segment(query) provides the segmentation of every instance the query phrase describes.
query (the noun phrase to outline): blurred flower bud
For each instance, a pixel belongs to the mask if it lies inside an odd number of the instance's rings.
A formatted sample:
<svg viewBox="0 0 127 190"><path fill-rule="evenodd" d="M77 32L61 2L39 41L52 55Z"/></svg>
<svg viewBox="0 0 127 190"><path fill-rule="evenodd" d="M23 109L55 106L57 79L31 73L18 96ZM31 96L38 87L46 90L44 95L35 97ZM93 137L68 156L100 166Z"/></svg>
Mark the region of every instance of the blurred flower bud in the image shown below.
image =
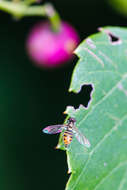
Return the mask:
<svg viewBox="0 0 127 190"><path fill-rule="evenodd" d="M56 33L52 30L51 25L48 21L44 22L41 22L35 25L31 30L28 36L26 44L27 50L28 53L31 59L37 66L49 68L53 68L59 66L64 63L71 59L74 50L77 46L79 42L79 37L76 31L71 25L66 22L62 21L59 29Z"/></svg>

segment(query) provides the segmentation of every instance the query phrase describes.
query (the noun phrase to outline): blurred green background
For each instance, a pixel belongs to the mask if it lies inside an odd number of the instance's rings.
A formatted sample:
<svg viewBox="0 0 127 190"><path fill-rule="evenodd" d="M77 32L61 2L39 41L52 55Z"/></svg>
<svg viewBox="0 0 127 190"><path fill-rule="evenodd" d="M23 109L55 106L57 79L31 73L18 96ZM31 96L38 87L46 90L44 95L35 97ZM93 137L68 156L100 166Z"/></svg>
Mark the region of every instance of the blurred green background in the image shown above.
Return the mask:
<svg viewBox="0 0 127 190"><path fill-rule="evenodd" d="M25 40L30 29L33 24L42 19L38 17L23 18L22 20L18 21L5 13L0 12L0 95L0 165L0 189L3 190L48 189L63 190L68 179L66 155L64 151L56 150L54 148L57 144L59 135L48 135L42 134L41 130L46 126L52 124L63 123L65 116L62 114L68 104L77 106L81 103L87 104L89 98L83 93L87 94L87 90L84 89L79 95L75 95L72 93L68 93L68 89L70 82L72 72L78 58L76 58L64 67L54 70L45 70L37 68L30 61L26 54L25 47ZM80 0L76 1L72 0L67 1L53 0L51 1L59 12L62 18L75 26L79 33L82 40L91 34L97 32L97 27L108 25L118 25L126 26L127 20L112 10L104 0L85 0L87 1Z"/></svg>

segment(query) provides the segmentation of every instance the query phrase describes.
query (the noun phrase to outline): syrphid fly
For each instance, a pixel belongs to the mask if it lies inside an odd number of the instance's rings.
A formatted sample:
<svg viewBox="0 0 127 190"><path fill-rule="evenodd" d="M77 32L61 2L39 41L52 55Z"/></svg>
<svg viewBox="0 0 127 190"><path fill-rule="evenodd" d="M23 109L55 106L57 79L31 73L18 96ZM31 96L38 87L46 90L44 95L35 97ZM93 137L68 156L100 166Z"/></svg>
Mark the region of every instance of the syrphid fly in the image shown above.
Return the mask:
<svg viewBox="0 0 127 190"><path fill-rule="evenodd" d="M56 125L52 125L47 127L43 129L43 132L49 134L55 134L63 132L61 131L65 132L63 134L63 139L65 147L65 148L69 148L68 147L71 142L73 138L73 136L75 136L79 142L79 143L88 148L90 147L90 143L86 137L79 131L75 124L76 122L75 118L71 118L71 116L67 121L67 123L62 125L63 124Z"/></svg>

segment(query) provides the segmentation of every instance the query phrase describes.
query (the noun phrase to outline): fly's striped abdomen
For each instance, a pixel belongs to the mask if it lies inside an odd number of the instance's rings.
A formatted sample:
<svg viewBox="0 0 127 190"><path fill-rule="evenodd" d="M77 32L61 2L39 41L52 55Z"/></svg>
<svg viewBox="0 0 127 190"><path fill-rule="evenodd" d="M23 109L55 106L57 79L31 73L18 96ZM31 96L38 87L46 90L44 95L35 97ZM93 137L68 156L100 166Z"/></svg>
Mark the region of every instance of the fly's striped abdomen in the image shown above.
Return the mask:
<svg viewBox="0 0 127 190"><path fill-rule="evenodd" d="M64 132L64 135L63 135L65 147L66 147L70 144L72 140L73 134L72 130L68 129Z"/></svg>

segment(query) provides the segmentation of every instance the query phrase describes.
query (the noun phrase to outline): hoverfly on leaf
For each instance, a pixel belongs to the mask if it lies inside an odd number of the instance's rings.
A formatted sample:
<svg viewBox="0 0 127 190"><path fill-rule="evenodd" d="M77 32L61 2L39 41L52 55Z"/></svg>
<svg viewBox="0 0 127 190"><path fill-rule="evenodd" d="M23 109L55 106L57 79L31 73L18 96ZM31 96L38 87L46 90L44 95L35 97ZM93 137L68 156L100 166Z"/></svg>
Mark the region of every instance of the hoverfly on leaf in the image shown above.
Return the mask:
<svg viewBox="0 0 127 190"><path fill-rule="evenodd" d="M67 121L67 123L62 125L63 124L53 125L49 126L43 129L43 132L49 134L53 134L62 133L60 132L64 131L63 135L63 139L65 147L65 148L69 148L68 147L71 142L73 138L74 135L76 138L79 142L79 143L88 148L90 147L90 143L86 137L81 133L75 125L76 121L75 119L70 117Z"/></svg>

